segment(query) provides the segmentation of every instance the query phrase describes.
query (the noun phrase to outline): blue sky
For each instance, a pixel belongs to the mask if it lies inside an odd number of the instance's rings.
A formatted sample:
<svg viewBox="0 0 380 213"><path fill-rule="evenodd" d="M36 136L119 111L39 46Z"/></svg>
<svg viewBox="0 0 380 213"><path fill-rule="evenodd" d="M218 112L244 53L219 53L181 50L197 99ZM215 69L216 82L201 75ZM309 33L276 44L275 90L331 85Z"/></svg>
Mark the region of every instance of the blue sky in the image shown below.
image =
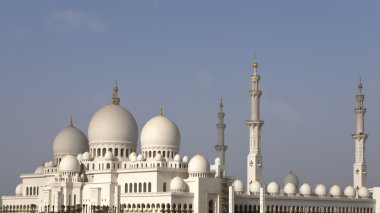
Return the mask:
<svg viewBox="0 0 380 213"><path fill-rule="evenodd" d="M354 114L356 87L359 76L363 78L366 108L366 130L370 136L366 144L369 184L373 186L380 186L380 160L378 156L380 136L377 125L380 121L380 77L378 64L380 49L380 2L374 1L232 1L106 1L0 1L0 123L0 167L1 173L0 194L11 194L19 181L19 174L31 172L41 164L52 158L52 141L59 130L67 126L71 115L76 125L85 132L92 115L101 107L110 102L114 80L119 82L121 102L136 118L140 131L146 121L159 112L159 104L163 103L164 113L176 122L181 132L181 154L192 156L199 149L210 162L214 162L214 147L217 135L216 127L219 97L223 96L227 122L226 134L228 175L245 179L246 155L248 143L248 130L244 122L249 116L249 90L252 58L256 52L260 67L262 95L262 117L265 121L262 138L265 183L274 180L280 182L290 169L299 176L301 182L349 185L352 181L352 172L354 144L351 137L354 130Z"/></svg>

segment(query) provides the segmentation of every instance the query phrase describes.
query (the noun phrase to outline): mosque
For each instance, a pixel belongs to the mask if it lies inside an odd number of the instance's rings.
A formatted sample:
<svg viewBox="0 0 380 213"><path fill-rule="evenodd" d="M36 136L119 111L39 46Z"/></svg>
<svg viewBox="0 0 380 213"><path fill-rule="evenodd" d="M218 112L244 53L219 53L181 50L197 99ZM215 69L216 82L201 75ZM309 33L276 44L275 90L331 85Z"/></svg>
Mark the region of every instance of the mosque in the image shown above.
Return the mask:
<svg viewBox="0 0 380 213"><path fill-rule="evenodd" d="M93 116L89 124L87 136L72 123L57 134L53 143L53 158L37 168L34 173L20 174L20 182L15 189L15 195L0 196L0 212L81 212L85 213L102 212L129 213L155 212L167 213L291 213L380 213L380 187L368 187L367 182L367 170L365 158L365 144L367 137L364 127L364 95L362 91L362 82L358 83L358 93L356 97L357 106L354 110L356 117L356 129L352 136L355 146L355 161L353 167L353 185L345 186L334 185L330 187L320 184L313 187L307 183L300 184L297 176L291 172L285 177L283 183L270 182L266 184L262 182L263 166L260 135L264 122L260 117L260 99L262 92L259 87L260 76L258 72L258 64L255 59L253 65L253 72L250 77L251 87L249 94L251 103L249 119L246 123L249 130L248 152L246 165L247 171L246 185L241 180L227 176L225 153L227 149L224 140L224 131L226 127L224 121L223 102L220 103L220 110L217 114L218 120L217 126L218 140L215 146L216 158L211 165L205 157L199 153L191 157L180 153L180 132L173 120L164 115L161 108L160 113L146 122L140 133L141 150L136 150L139 133L135 118L129 111L120 105L117 84L115 85L111 103L98 110Z"/></svg>

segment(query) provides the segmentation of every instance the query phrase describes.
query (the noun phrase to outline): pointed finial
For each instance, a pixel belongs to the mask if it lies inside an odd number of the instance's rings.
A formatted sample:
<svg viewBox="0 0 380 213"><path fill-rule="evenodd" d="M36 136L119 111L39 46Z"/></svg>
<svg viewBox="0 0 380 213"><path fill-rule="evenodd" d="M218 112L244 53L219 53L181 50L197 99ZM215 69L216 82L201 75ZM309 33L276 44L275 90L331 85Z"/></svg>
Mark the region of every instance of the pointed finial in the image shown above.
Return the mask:
<svg viewBox="0 0 380 213"><path fill-rule="evenodd" d="M115 81L115 85L113 89L112 104L117 105L119 105L120 101L120 98L118 96L118 86L117 81Z"/></svg>
<svg viewBox="0 0 380 213"><path fill-rule="evenodd" d="M70 119L70 127L74 127L73 123L73 119L71 114Z"/></svg>
<svg viewBox="0 0 380 213"><path fill-rule="evenodd" d="M220 106L219 104L220 108L221 113L223 110L223 105L224 107L223 102L222 96L220 99Z"/></svg>
<svg viewBox="0 0 380 213"><path fill-rule="evenodd" d="M256 55L255 53L254 56L253 63L254 75L257 75L257 71L258 65Z"/></svg>
<svg viewBox="0 0 380 213"><path fill-rule="evenodd" d="M160 105L160 111L159 115L162 116L163 116L163 107L161 102Z"/></svg>
<svg viewBox="0 0 380 213"><path fill-rule="evenodd" d="M198 147L197 151L197 155L200 155L200 151Z"/></svg>
<svg viewBox="0 0 380 213"><path fill-rule="evenodd" d="M363 89L362 80L360 76L358 85L359 93L360 94L362 94L362 87Z"/></svg>

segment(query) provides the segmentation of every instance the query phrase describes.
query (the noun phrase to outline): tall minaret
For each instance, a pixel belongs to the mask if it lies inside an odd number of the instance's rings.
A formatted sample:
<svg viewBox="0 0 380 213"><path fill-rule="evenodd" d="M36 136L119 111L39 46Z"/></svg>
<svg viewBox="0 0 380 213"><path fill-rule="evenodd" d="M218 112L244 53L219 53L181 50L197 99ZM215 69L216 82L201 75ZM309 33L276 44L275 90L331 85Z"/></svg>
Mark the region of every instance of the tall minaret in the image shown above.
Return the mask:
<svg viewBox="0 0 380 213"><path fill-rule="evenodd" d="M359 188L363 186L367 187L367 168L365 160L365 143L368 136L364 131L364 117L366 110L363 105L365 95L362 94L362 84L360 79L358 86L359 92L356 96L357 106L354 111L356 115L356 132L352 136L355 143L355 162L353 168L353 182L355 188Z"/></svg>
<svg viewBox="0 0 380 213"><path fill-rule="evenodd" d="M250 119L246 123L249 128L249 153L247 157L247 192L249 192L249 186L253 181L257 181L261 182L263 165L262 166L261 145L260 139L261 135L261 129L265 121L260 120L260 98L262 93L259 89L259 83L260 77L257 73L258 64L256 60L256 56L255 55L253 66L253 73L250 78L251 80L251 88L249 94L251 101L251 112Z"/></svg>
<svg viewBox="0 0 380 213"><path fill-rule="evenodd" d="M226 166L225 165L225 153L227 149L227 146L224 145L224 131L226 127L226 125L224 122L224 118L225 114L223 111L223 102L221 97L220 104L220 112L218 112L218 116L219 120L218 124L216 124L216 126L218 130L218 143L215 147L217 157L220 158L222 165Z"/></svg>

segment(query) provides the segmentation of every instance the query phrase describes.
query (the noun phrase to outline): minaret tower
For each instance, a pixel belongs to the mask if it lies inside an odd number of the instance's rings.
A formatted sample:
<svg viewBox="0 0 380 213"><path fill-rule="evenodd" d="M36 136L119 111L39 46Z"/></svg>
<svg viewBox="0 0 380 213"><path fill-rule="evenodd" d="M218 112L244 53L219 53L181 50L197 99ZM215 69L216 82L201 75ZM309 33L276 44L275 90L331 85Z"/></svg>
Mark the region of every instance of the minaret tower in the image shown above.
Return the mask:
<svg viewBox="0 0 380 213"><path fill-rule="evenodd" d="M251 88L249 92L251 103L251 112L250 119L246 123L249 129L249 153L247 157L247 192L249 192L249 186L253 181L257 181L261 182L262 176L262 170L263 168L261 152L261 144L260 140L261 134L261 129L265 121L260 120L260 98L262 93L259 89L259 84L260 76L257 72L258 64L256 60L256 56L255 55L253 66L253 73L250 78L251 80Z"/></svg>
<svg viewBox="0 0 380 213"><path fill-rule="evenodd" d="M225 153L227 149L227 146L224 145L224 131L226 127L226 125L224 122L224 118L225 114L223 111L223 102L221 97L220 104L220 112L218 112L218 116L219 120L218 124L216 124L216 126L218 130L218 143L215 147L217 157L220 158L221 162L221 164L225 166Z"/></svg>
<svg viewBox="0 0 380 213"><path fill-rule="evenodd" d="M355 143L355 162L353 168L353 179L354 187L358 189L364 186L367 187L367 168L365 160L365 143L368 136L364 131L364 117L366 110L363 105L364 100L365 96L362 93L362 84L360 79L358 86L359 92L356 96L357 106L354 111L356 115L356 132L352 136Z"/></svg>

